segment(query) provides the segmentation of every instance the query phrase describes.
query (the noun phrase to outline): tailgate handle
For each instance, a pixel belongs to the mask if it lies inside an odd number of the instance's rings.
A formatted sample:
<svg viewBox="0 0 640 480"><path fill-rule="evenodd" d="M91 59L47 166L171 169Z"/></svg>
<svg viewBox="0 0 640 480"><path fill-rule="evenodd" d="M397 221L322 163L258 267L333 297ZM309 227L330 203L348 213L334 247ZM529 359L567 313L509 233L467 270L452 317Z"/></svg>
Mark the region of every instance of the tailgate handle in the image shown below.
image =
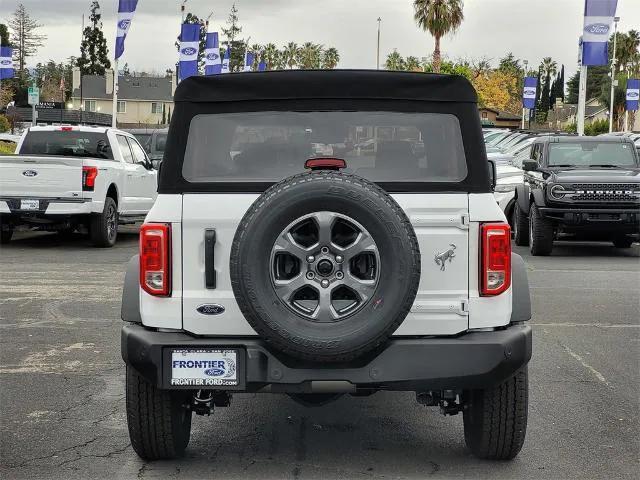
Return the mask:
<svg viewBox="0 0 640 480"><path fill-rule="evenodd" d="M216 240L216 231L213 229L205 229L205 284L207 289L216 289L216 275L214 257L214 252Z"/></svg>

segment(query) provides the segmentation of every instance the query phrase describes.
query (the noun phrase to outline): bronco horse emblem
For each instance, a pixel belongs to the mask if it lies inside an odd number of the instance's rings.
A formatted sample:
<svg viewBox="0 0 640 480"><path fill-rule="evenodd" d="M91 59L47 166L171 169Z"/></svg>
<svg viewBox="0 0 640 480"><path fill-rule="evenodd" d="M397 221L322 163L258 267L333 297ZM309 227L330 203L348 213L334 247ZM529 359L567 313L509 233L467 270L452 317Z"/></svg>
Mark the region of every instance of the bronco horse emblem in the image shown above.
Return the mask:
<svg viewBox="0 0 640 480"><path fill-rule="evenodd" d="M455 256L455 249L457 248L455 244L450 244L451 248L444 252L436 254L434 259L436 264L440 266L440 271L445 271L447 259L450 264Z"/></svg>

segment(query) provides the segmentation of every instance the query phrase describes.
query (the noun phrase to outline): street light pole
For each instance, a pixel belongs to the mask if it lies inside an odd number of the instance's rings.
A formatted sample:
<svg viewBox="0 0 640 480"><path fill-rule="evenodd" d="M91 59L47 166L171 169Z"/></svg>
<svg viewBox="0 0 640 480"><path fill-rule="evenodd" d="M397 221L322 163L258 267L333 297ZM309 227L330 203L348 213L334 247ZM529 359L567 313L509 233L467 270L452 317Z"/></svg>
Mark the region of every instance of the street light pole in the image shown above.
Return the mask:
<svg viewBox="0 0 640 480"><path fill-rule="evenodd" d="M614 17L614 37L613 56L611 66L611 83L610 96L609 119L609 133L612 133L613 129L613 121L614 99L616 79L615 78L616 55L617 41L617 27L620 17Z"/></svg>
<svg viewBox="0 0 640 480"><path fill-rule="evenodd" d="M377 46L376 65L376 69L379 70L380 68L380 35L381 21L381 17L378 17L377 22L378 22L377 37Z"/></svg>

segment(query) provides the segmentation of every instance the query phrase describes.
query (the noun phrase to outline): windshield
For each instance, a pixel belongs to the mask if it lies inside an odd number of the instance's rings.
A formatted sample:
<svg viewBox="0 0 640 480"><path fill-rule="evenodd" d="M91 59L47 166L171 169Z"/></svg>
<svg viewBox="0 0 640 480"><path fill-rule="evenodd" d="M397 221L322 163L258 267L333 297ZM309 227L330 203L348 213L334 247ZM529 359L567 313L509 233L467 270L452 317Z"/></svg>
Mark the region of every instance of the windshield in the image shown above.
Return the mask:
<svg viewBox="0 0 640 480"><path fill-rule="evenodd" d="M627 143L594 142L574 143L565 143L549 144L549 153L548 166L602 166L636 166L637 162L631 145Z"/></svg>
<svg viewBox="0 0 640 480"><path fill-rule="evenodd" d="M57 156L88 157L106 159L113 159L113 153L110 148L108 139L105 133L74 131L29 131L25 137L20 150L20 154L32 155Z"/></svg>
<svg viewBox="0 0 640 480"><path fill-rule="evenodd" d="M519 153L533 142L534 138L532 137L524 140L516 144L511 146L504 151L505 154L516 155Z"/></svg>
<svg viewBox="0 0 640 480"><path fill-rule="evenodd" d="M305 171L304 162L311 157L338 157L347 161L346 173L354 173L373 181L388 182L457 182L466 178L467 168L461 131L457 117L452 114L344 111L282 112L264 112L197 115L191 122L183 166L183 176L189 182L274 181Z"/></svg>

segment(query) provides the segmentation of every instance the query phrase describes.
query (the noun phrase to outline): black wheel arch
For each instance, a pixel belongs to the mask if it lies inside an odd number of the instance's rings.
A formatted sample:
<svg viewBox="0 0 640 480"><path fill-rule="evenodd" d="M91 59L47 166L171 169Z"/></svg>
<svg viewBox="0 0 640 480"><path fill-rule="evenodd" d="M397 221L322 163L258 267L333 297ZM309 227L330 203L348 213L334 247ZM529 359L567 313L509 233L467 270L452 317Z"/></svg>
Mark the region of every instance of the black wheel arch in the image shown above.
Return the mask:
<svg viewBox="0 0 640 480"><path fill-rule="evenodd" d="M134 255L129 261L126 268L125 278L123 288L121 310L121 319L126 322L142 324L142 322L139 305L139 255Z"/></svg>

